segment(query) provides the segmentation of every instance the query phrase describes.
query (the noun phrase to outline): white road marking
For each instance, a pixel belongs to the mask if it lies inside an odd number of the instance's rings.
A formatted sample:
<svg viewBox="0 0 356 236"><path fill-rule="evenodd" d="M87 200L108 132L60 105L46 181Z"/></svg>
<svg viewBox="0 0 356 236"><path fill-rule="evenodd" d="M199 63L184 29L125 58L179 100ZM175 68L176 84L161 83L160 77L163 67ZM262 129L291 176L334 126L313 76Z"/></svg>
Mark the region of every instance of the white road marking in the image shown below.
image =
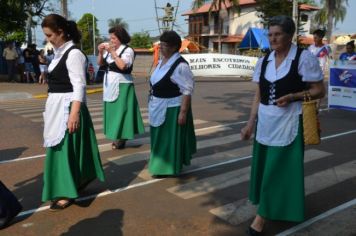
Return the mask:
<svg viewBox="0 0 356 236"><path fill-rule="evenodd" d="M291 235L311 225L316 222L326 218L332 215L348 208L356 205L356 199L354 199L350 201L340 205L325 212L302 223L295 226L276 235L277 236L286 236Z"/></svg>

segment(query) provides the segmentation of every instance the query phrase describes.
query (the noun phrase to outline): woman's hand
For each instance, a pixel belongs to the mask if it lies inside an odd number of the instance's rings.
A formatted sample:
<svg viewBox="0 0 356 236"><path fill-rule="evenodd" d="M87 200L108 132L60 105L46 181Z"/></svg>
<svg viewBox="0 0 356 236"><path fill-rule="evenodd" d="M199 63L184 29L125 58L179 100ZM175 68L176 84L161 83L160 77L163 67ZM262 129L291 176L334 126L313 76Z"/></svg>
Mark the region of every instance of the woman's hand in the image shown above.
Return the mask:
<svg viewBox="0 0 356 236"><path fill-rule="evenodd" d="M77 101L72 101L71 109L67 125L69 132L69 133L73 133L77 131L80 125L80 112L81 102Z"/></svg>
<svg viewBox="0 0 356 236"><path fill-rule="evenodd" d="M102 54L105 49L106 51L107 43L102 43L98 45L98 52Z"/></svg>
<svg viewBox="0 0 356 236"><path fill-rule="evenodd" d="M285 95L281 97L276 100L276 103L278 107L285 107L290 104L290 103L294 101L294 99L293 94L289 94Z"/></svg>
<svg viewBox="0 0 356 236"><path fill-rule="evenodd" d="M182 126L186 124L186 120L187 112L183 112L181 110L178 116L178 124Z"/></svg>
<svg viewBox="0 0 356 236"><path fill-rule="evenodd" d="M250 123L249 123L244 127L242 128L240 132L241 136L241 140L249 140L252 135L253 130L254 126L253 128L254 125Z"/></svg>
<svg viewBox="0 0 356 236"><path fill-rule="evenodd" d="M77 131L78 130L80 125L79 112L71 112L69 116L68 123L68 127L69 133L73 133Z"/></svg>

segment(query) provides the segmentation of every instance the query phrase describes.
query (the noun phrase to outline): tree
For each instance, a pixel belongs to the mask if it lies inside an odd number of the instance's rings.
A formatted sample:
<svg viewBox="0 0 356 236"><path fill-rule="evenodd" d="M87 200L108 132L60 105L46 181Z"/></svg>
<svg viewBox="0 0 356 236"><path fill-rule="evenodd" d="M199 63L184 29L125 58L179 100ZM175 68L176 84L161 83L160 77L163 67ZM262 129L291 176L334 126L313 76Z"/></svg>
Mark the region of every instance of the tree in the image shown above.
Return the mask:
<svg viewBox="0 0 356 236"><path fill-rule="evenodd" d="M125 29L128 30L129 28L128 23L126 22L121 18L117 18L113 19L109 19L108 21L108 25L110 29L111 28L115 26L120 26Z"/></svg>
<svg viewBox="0 0 356 236"><path fill-rule="evenodd" d="M220 11L224 8L221 7L225 6L226 9L228 7L227 3L230 3L232 8L238 12L239 15L240 13L240 7L239 0L212 0L211 3L211 5L209 9L209 16L211 16L211 12L213 11L217 11L218 12L216 13L220 15ZM218 41L219 45L218 48L220 54L221 52L221 43L222 25L223 23L220 17L218 17L219 32L218 33ZM192 9L194 10L200 7L208 1L206 0L194 0L192 3Z"/></svg>
<svg viewBox="0 0 356 236"><path fill-rule="evenodd" d="M134 48L151 48L152 46L152 40L150 39L150 35L146 32L142 32L140 33L134 33L131 38L130 46Z"/></svg>
<svg viewBox="0 0 356 236"><path fill-rule="evenodd" d="M89 54L93 54L94 50L96 50L96 45L92 45L94 44L93 39L93 33L94 31L95 37L99 35L99 31L97 28L97 18L90 13L85 13L77 23L77 25L80 30L82 34L81 44L80 46L84 53ZM95 26L93 31L93 17Z"/></svg>
<svg viewBox="0 0 356 236"><path fill-rule="evenodd" d="M315 18L316 22L321 26L325 28L326 28L326 37L329 43L332 34L333 28L337 23L344 20L346 15L348 4L348 0L321 0L320 2L322 6L322 7L316 15Z"/></svg>

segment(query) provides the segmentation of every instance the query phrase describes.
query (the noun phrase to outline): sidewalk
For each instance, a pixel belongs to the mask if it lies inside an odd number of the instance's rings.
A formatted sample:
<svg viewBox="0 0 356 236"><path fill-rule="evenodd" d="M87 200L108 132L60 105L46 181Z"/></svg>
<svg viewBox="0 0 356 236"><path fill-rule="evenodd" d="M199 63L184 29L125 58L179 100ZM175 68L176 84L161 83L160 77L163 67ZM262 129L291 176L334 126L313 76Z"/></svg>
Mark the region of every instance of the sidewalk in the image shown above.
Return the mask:
<svg viewBox="0 0 356 236"><path fill-rule="evenodd" d="M1 83L0 84L0 103L1 101L12 100L18 100L34 98L39 98L37 99L45 98L47 97L47 93L48 85L46 84L42 85L35 83L28 84L26 83L13 83L3 82ZM102 84L95 84L93 85L88 85L87 88L87 93L91 93L102 92Z"/></svg>

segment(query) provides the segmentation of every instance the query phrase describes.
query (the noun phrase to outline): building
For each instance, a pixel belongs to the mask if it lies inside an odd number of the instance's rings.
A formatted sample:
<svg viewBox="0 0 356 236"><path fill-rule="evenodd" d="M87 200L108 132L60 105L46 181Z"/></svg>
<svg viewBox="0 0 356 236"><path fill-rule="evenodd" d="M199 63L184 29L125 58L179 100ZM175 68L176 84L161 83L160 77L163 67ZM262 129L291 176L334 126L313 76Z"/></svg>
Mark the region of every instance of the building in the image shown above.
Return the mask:
<svg viewBox="0 0 356 236"><path fill-rule="evenodd" d="M189 29L188 37L202 46L204 52L218 52L221 46L221 53L236 53L238 44L239 44L250 27L264 28L256 10L257 3L253 0L240 0L240 14L233 8L230 1L226 1L219 13L216 9L212 9L211 14L208 13L212 3L207 3L200 7L200 8L183 13L182 15L188 17ZM300 32L302 35L299 40L305 40L301 43L307 42L308 45L312 41L312 37L310 33L311 25L311 19L314 12L319 9L318 7L305 4L299 4L299 15L301 28Z"/></svg>

